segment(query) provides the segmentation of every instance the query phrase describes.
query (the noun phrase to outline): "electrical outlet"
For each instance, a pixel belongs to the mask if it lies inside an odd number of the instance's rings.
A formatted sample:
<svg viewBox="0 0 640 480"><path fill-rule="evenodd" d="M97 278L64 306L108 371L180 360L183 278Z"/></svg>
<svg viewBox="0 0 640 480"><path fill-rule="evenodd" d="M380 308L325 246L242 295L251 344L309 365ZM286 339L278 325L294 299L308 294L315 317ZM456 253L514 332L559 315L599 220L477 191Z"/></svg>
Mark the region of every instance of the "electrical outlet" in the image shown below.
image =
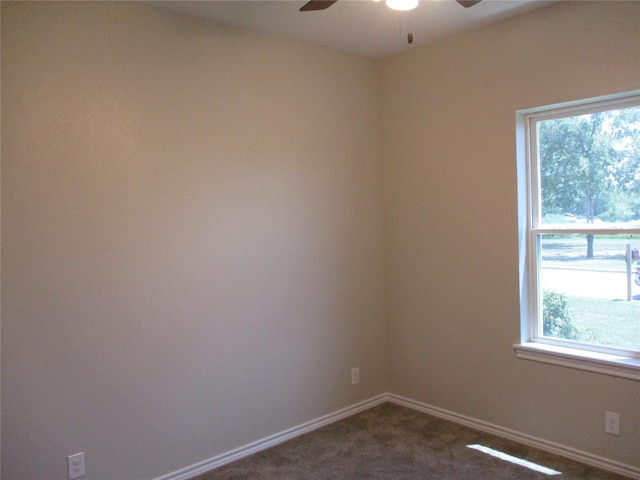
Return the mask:
<svg viewBox="0 0 640 480"><path fill-rule="evenodd" d="M359 384L360 380L359 366L351 369L351 381L352 385L354 385Z"/></svg>
<svg viewBox="0 0 640 480"><path fill-rule="evenodd" d="M68 470L69 480L72 480L81 477L85 475L85 464L84 451L76 454L68 456Z"/></svg>
<svg viewBox="0 0 640 480"><path fill-rule="evenodd" d="M616 413L605 411L605 432L611 435L620 436L620 415Z"/></svg>

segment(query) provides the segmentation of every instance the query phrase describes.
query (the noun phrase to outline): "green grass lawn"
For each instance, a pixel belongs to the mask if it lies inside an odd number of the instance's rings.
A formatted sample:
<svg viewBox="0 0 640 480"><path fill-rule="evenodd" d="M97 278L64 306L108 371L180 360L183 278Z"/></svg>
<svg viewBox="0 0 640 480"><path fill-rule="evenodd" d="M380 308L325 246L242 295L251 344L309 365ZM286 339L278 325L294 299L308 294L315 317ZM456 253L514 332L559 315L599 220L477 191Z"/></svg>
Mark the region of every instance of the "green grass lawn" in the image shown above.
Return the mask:
<svg viewBox="0 0 640 480"><path fill-rule="evenodd" d="M543 265L549 267L562 267L588 269L593 270L626 271L626 249L627 243L633 248L640 248L639 238L603 238L597 235L594 241L594 257L589 259L586 256L586 239L584 235L573 235L560 238L547 238L543 239L542 260Z"/></svg>
<svg viewBox="0 0 640 480"><path fill-rule="evenodd" d="M574 325L578 332L578 341L609 346L614 346L636 350L640 350L640 301L626 301L567 296L567 301Z"/></svg>

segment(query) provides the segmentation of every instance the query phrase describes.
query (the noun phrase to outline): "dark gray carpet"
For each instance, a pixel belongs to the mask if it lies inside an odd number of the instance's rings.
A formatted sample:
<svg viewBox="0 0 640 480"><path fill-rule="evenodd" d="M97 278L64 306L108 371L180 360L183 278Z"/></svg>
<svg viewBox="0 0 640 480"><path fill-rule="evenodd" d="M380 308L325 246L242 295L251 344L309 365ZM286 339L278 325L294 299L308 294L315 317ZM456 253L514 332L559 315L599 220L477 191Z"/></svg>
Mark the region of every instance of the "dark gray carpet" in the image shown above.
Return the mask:
<svg viewBox="0 0 640 480"><path fill-rule="evenodd" d="M238 480L242 479L317 480L353 479L386 480L424 480L428 479L483 480L554 480L623 480L628 478L597 469L484 433L397 405L387 403L348 418L199 476L195 480ZM561 472L561 475L549 476L466 447L470 444L480 444Z"/></svg>

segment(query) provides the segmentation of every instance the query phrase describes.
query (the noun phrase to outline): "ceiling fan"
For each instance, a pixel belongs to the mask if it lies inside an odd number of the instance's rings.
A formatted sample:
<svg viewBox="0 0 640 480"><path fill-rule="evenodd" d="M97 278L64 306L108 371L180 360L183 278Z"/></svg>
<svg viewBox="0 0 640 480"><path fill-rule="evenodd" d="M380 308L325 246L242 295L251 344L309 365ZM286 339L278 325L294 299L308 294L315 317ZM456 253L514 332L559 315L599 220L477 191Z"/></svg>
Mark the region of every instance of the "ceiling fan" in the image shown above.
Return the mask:
<svg viewBox="0 0 640 480"><path fill-rule="evenodd" d="M312 11L323 10L328 8L338 0L311 0L301 7L299 11ZM471 7L480 2L482 0L456 0L459 4L466 8Z"/></svg>

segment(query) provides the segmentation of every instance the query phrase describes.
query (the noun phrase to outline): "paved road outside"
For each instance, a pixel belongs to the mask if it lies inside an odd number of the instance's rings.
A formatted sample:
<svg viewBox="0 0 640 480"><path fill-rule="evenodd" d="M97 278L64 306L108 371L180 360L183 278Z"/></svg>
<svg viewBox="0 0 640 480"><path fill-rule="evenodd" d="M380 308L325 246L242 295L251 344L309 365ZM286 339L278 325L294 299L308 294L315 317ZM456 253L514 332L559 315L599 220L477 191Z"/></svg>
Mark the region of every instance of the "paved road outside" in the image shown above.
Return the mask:
<svg viewBox="0 0 640 480"><path fill-rule="evenodd" d="M568 295L598 298L603 298L621 300L627 300L627 276L626 272L597 271L590 270L549 268L542 268L542 278L543 288L549 288ZM640 286L636 285L632 277L632 299L640 301Z"/></svg>

